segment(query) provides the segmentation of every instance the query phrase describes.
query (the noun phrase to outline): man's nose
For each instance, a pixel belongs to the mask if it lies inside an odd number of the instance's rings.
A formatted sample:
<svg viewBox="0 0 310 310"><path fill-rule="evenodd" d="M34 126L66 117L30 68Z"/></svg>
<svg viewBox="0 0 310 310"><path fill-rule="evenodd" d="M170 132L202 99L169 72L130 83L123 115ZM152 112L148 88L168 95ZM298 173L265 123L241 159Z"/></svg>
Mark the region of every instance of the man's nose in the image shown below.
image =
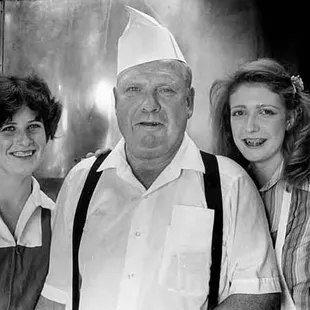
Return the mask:
<svg viewBox="0 0 310 310"><path fill-rule="evenodd" d="M246 122L246 130L249 132L255 132L259 131L260 128L259 125L257 118L257 116L255 115L249 115Z"/></svg>
<svg viewBox="0 0 310 310"><path fill-rule="evenodd" d="M159 102L158 101L157 97L156 92L149 92L145 97L142 104L142 109L143 111L148 113L153 112L157 112L159 111L161 107Z"/></svg>

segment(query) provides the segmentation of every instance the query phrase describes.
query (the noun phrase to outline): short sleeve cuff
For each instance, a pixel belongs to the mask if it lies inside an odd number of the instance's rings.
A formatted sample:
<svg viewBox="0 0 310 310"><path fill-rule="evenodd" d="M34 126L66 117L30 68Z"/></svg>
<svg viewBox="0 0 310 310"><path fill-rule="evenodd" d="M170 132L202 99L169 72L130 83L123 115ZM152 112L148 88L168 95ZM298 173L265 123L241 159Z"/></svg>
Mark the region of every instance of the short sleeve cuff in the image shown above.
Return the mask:
<svg viewBox="0 0 310 310"><path fill-rule="evenodd" d="M45 283L41 293L41 295L48 299L65 305L68 302L69 296L67 292L54 287L46 283Z"/></svg>
<svg viewBox="0 0 310 310"><path fill-rule="evenodd" d="M270 278L252 279L238 279L233 281L230 290L229 295L234 294L259 294L276 293L281 292L281 289L278 276L274 278Z"/></svg>

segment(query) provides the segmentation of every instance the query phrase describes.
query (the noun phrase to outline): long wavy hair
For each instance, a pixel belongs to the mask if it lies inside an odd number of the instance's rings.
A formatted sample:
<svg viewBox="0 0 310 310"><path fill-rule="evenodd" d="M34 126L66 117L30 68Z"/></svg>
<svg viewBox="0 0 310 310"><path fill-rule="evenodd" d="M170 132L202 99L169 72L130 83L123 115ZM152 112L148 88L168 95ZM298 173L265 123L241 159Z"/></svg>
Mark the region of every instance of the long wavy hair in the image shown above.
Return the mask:
<svg viewBox="0 0 310 310"><path fill-rule="evenodd" d="M213 130L216 136L215 141L215 145L216 153L222 155L229 157L234 160L246 169L248 169L249 163L243 156L234 143L231 127L230 118L230 96L236 91L238 87L244 84L258 84L268 88L271 91L279 95L288 113L292 112L294 116L291 126L285 133L282 149L284 159L283 178L292 186L302 185L307 180L309 180L310 170L310 95L299 85L292 82L291 75L285 67L273 59L267 58L262 58L242 65L236 72L224 79L216 80L212 85L210 91L210 98Z"/></svg>

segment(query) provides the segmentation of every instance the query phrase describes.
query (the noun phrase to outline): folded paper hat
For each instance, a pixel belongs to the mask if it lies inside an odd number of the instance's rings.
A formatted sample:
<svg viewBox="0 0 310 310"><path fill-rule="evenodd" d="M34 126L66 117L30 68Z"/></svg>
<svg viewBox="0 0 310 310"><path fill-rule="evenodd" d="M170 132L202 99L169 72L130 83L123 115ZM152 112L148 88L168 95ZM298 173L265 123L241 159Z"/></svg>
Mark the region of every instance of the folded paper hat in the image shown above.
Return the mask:
<svg viewBox="0 0 310 310"><path fill-rule="evenodd" d="M125 6L129 14L129 21L125 29L118 42L118 55L117 74L126 69L136 65L157 60L166 59L175 59L186 62L182 53L174 37L169 30L161 25L152 17L129 6Z"/></svg>

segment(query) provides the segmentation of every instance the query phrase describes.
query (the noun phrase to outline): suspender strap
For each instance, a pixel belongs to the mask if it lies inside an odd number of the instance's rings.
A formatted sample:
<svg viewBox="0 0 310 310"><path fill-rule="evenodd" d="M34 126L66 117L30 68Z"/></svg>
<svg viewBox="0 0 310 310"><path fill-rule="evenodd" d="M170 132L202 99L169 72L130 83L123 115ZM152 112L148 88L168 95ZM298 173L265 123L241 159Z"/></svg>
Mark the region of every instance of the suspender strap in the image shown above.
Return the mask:
<svg viewBox="0 0 310 310"><path fill-rule="evenodd" d="M208 207L209 208L214 210L214 222L212 240L212 248L211 257L212 261L210 274L208 305L208 310L214 309L218 302L218 296L220 277L222 250L223 218L222 198L219 173L217 160L214 155L203 152L201 152L202 159L206 168L206 173L204 175L205 194ZM99 156L94 163L89 172L80 197L76 209L73 227L72 254L72 310L79 310L80 290L81 280L79 270L78 256L80 243L86 219L89 203L97 183L100 177L101 173L96 171L110 152L110 151Z"/></svg>
<svg viewBox="0 0 310 310"><path fill-rule="evenodd" d="M92 166L89 172L79 199L76 210L74 220L73 226L72 249L72 310L78 310L79 308L80 293L81 279L79 271L79 264L78 260L79 248L84 226L85 224L89 203L97 183L100 177L102 172L97 172L97 170L101 164L110 152L110 150L98 157Z"/></svg>
<svg viewBox="0 0 310 310"><path fill-rule="evenodd" d="M205 195L207 203L209 209L214 209L214 219L212 240L211 261L211 265L209 287L208 306L208 310L214 309L218 303L218 298L220 279L222 252L223 226L223 217L222 198L219 172L218 163L215 155L209 154L210 153L201 152L202 157L206 171L204 175Z"/></svg>

